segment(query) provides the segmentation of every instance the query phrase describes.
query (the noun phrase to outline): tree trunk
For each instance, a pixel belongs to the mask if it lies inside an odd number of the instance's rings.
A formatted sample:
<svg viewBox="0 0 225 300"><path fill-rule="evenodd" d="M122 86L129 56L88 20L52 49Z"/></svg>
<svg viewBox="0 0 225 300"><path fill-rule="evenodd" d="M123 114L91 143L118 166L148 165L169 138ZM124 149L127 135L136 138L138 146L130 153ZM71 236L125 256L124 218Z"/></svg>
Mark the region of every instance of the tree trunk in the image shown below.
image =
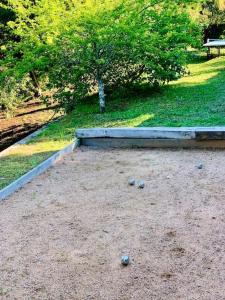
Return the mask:
<svg viewBox="0 0 225 300"><path fill-rule="evenodd" d="M35 90L34 94L35 98L39 98L41 95L41 89L37 79L37 77L35 73L35 71L30 71L30 76L32 80L33 85L35 89Z"/></svg>
<svg viewBox="0 0 225 300"><path fill-rule="evenodd" d="M102 80L103 79L98 79L98 88L99 98L100 112L103 113L105 112L105 97L104 88L104 84Z"/></svg>

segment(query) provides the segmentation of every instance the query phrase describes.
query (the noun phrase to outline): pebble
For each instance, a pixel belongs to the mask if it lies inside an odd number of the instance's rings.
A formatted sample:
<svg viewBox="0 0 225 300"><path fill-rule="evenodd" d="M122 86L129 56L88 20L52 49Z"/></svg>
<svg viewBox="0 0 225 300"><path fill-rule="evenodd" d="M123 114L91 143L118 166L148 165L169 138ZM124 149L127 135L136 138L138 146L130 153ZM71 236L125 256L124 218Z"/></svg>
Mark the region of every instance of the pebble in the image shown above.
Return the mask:
<svg viewBox="0 0 225 300"><path fill-rule="evenodd" d="M135 184L135 179L129 179L128 183L130 186L134 186Z"/></svg>
<svg viewBox="0 0 225 300"><path fill-rule="evenodd" d="M127 266L128 265L130 260L129 261L129 256L125 255L121 257L121 264L125 266Z"/></svg>
<svg viewBox="0 0 225 300"><path fill-rule="evenodd" d="M199 169L203 169L203 164L201 163L197 165L198 170Z"/></svg>

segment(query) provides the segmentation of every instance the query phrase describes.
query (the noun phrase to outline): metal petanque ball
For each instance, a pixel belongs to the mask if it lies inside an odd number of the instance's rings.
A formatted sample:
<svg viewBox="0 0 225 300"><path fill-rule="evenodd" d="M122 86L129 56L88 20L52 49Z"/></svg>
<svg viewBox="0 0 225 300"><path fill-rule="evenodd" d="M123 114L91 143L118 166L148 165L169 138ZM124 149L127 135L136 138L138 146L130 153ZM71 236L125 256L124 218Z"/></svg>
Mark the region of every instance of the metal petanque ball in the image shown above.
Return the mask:
<svg viewBox="0 0 225 300"><path fill-rule="evenodd" d="M142 189L146 186L145 185L144 181L139 181L138 184L138 188L140 189Z"/></svg>
<svg viewBox="0 0 225 300"><path fill-rule="evenodd" d="M129 256L125 255L126 256L122 256L121 259L121 264L125 266L127 266L129 263Z"/></svg>
<svg viewBox="0 0 225 300"><path fill-rule="evenodd" d="M203 164L201 163L197 165L198 170L199 169L203 169Z"/></svg>
<svg viewBox="0 0 225 300"><path fill-rule="evenodd" d="M135 184L135 179L129 179L128 183L130 186L134 186Z"/></svg>

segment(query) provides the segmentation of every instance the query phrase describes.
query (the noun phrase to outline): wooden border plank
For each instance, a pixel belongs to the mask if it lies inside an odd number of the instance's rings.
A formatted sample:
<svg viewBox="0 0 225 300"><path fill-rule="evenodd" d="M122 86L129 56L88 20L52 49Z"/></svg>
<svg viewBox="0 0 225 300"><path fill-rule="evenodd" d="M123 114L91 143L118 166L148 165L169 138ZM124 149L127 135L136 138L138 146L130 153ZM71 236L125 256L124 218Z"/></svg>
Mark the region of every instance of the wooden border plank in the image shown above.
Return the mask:
<svg viewBox="0 0 225 300"><path fill-rule="evenodd" d="M200 141L207 140L225 140L225 131L210 131L204 130L206 131L197 131L196 134L196 140Z"/></svg>
<svg viewBox="0 0 225 300"><path fill-rule="evenodd" d="M76 132L76 137L79 138L124 138L157 139L184 139L211 140L215 139L217 140L221 139L225 139L225 126L219 126L217 127L151 127L145 128L147 127L133 128L98 128L78 129Z"/></svg>
<svg viewBox="0 0 225 300"><path fill-rule="evenodd" d="M192 140L188 139L141 139L123 138L85 138L80 140L81 145L93 147L98 148L175 148L186 149L190 148L203 149L225 149L225 140L217 140L197 141L193 139Z"/></svg>
<svg viewBox="0 0 225 300"><path fill-rule="evenodd" d="M191 130L187 128L171 128L155 127L153 128L103 128L81 129L76 130L76 137L79 138L132 138L153 139L195 139L195 131Z"/></svg>

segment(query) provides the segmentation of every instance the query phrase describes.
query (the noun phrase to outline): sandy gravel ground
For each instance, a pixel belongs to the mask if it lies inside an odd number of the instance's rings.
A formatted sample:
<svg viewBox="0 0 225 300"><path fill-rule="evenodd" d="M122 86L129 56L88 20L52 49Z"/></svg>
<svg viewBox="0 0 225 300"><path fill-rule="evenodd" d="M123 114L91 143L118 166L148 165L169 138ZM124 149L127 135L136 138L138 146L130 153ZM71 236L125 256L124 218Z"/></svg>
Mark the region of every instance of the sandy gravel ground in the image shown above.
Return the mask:
<svg viewBox="0 0 225 300"><path fill-rule="evenodd" d="M181 299L221 300L225 299L225 153L221 151L124 150L98 150L81 148L5 201L0 203L0 299L67 299L103 300L158 299L168 300ZM146 185L143 190L128 186L128 178L144 179ZM122 267L120 263L121 254L129 254L132 263L127 267ZM201 171L195 167L200 161L205 165Z"/></svg>

